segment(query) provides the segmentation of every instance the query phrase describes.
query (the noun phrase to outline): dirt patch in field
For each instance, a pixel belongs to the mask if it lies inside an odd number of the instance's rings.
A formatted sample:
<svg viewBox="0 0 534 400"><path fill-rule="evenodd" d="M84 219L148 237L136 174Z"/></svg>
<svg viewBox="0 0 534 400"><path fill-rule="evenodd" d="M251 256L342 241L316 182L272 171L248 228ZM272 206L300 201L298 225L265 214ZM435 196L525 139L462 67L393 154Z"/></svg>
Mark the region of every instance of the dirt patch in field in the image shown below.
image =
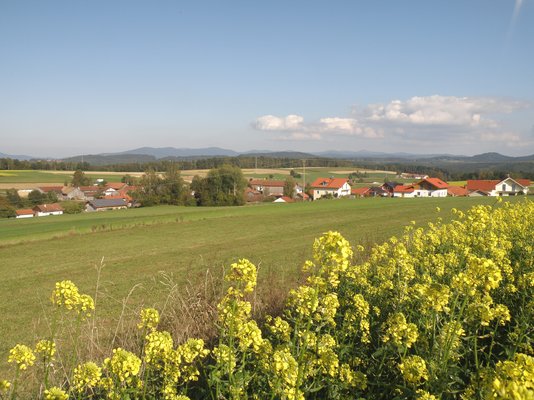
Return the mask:
<svg viewBox="0 0 534 400"><path fill-rule="evenodd" d="M244 169L242 170L243 174L247 175L248 174L275 174L288 175L290 174L290 170L286 169L263 169L260 168L256 169Z"/></svg>
<svg viewBox="0 0 534 400"><path fill-rule="evenodd" d="M11 189L13 188L18 190L23 189L34 189L38 187L47 186L63 186L64 182L60 182L52 183L51 182L41 183L25 182L27 183L0 183L0 190Z"/></svg>

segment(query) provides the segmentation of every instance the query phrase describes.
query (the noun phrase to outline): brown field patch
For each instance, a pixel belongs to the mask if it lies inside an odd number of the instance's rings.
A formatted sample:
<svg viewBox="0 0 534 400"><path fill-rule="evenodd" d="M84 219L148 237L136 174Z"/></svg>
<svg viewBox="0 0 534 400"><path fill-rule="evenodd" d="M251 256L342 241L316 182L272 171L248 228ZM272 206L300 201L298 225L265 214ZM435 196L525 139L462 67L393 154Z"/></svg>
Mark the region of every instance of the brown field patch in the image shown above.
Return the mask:
<svg viewBox="0 0 534 400"><path fill-rule="evenodd" d="M385 174L396 175L396 172L392 171L377 170L363 169L355 169L353 170L343 170L329 171L329 173L336 174L349 174L354 172L361 173L376 173Z"/></svg>
<svg viewBox="0 0 534 400"><path fill-rule="evenodd" d="M63 186L64 182L57 182L53 183L49 182L43 183L26 182L24 183L0 183L0 190L11 189L15 189L19 190L24 189L34 189L38 187L45 186Z"/></svg>

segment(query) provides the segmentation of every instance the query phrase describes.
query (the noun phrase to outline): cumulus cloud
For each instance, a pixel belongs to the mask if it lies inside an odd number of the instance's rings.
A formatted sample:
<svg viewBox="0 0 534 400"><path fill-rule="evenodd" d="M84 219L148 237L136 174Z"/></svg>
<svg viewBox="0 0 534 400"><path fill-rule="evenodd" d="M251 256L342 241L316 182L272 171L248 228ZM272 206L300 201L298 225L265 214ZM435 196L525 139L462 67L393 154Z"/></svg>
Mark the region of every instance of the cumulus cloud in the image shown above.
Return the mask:
<svg viewBox="0 0 534 400"><path fill-rule="evenodd" d="M285 117L278 117L271 115L267 115L257 118L254 124L255 128L260 130L271 131L288 131L299 130L304 120L302 116L292 114Z"/></svg>
<svg viewBox="0 0 534 400"><path fill-rule="evenodd" d="M264 131L275 131L283 134L279 139L292 140L319 140L335 136L342 136L373 140L384 138L393 142L417 144L444 143L454 141L456 145L472 145L480 141L486 142L519 143L522 138L520 134L509 129L499 117L523 109L532 107L532 104L515 100L490 97L464 97L433 95L431 96L417 96L404 100L393 100L386 103L372 104L354 109L351 116L328 116L312 122L306 122L302 116L293 114L282 117L267 115L257 118L253 125L256 129Z"/></svg>

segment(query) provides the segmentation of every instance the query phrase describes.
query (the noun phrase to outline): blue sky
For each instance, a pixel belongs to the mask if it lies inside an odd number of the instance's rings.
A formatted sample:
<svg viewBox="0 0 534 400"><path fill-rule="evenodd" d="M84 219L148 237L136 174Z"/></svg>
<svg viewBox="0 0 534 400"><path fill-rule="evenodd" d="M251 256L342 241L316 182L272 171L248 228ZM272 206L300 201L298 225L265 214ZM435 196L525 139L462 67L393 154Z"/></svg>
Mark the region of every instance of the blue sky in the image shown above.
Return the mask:
<svg viewBox="0 0 534 400"><path fill-rule="evenodd" d="M360 1L135 1L52 1L0 0L0 152L53 157L125 150L143 146L203 147L216 146L242 151L253 149L316 151L327 150L366 150L394 152L475 154L489 150L511 155L534 154L534 0Z"/></svg>

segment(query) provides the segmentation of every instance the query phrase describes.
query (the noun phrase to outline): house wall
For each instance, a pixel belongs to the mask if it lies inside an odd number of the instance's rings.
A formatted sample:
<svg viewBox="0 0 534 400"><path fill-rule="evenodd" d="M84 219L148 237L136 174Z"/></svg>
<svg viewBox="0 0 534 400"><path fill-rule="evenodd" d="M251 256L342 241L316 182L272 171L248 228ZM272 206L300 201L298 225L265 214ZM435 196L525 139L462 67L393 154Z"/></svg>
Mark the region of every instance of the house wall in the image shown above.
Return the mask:
<svg viewBox="0 0 534 400"><path fill-rule="evenodd" d="M26 215L18 215L17 214L16 219L28 218L31 218L35 216L32 214L28 214Z"/></svg>

